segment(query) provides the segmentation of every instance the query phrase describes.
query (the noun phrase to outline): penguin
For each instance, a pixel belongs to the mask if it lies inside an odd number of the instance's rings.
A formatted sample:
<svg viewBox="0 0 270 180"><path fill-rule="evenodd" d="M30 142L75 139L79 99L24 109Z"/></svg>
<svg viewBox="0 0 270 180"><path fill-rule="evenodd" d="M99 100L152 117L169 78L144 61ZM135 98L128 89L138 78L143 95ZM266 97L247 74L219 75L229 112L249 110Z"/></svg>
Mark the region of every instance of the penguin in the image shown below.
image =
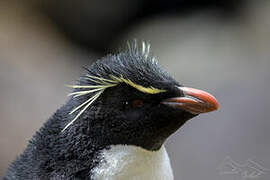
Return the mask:
<svg viewBox="0 0 270 180"><path fill-rule="evenodd" d="M143 42L139 46L136 41L128 44L127 50L114 55L110 54L98 60L86 69L85 75L81 76L77 84L71 86L73 89L67 102L55 112L35 134L24 151L10 166L3 180L26 180L30 179L41 180L138 180L170 180L174 179L169 157L164 146L168 137L178 130L185 122L201 113L205 113L217 110L219 106L215 97L204 91L184 86L171 77L158 62L156 57L152 55L149 43Z"/></svg>

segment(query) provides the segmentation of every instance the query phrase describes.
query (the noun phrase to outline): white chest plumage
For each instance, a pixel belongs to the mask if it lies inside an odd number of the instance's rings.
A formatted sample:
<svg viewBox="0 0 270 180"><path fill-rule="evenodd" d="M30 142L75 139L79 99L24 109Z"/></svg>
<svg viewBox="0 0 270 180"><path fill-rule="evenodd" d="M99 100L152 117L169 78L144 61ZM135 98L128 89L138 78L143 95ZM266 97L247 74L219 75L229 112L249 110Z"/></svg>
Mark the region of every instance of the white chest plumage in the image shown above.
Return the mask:
<svg viewBox="0 0 270 180"><path fill-rule="evenodd" d="M93 169L92 173L93 173L92 177L96 180L173 180L173 175L168 155L164 146L161 147L159 151L148 151L139 147L135 146L125 145L113 145L109 150L105 150L101 153L102 159L100 163L97 167Z"/></svg>

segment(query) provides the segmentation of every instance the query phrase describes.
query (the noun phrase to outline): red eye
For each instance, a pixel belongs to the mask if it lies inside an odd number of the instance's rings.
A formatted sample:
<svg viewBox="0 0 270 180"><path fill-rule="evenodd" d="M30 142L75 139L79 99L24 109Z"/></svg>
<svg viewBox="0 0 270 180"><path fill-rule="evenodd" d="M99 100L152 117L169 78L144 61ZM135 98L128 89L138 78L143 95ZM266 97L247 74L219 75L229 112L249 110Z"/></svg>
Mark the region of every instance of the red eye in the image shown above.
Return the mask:
<svg viewBox="0 0 270 180"><path fill-rule="evenodd" d="M144 104L143 100L139 99L136 99L132 101L132 105L135 107L140 107Z"/></svg>

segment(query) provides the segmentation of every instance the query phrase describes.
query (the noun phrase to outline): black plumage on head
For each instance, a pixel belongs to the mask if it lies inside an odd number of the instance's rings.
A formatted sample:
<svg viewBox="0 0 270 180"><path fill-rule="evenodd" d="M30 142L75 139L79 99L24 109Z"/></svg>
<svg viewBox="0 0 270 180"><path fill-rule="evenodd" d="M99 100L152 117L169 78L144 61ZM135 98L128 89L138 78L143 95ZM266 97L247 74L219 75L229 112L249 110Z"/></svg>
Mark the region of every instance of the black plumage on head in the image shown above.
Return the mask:
<svg viewBox="0 0 270 180"><path fill-rule="evenodd" d="M87 70L87 74L81 77L79 83L73 86L74 90L71 94L71 98L53 115L35 135L28 145L24 152L10 167L4 180L17 179L60 179L82 179L91 177L91 170L100 162L99 152L104 149L108 148L112 145L122 144L138 146L151 151L158 150L167 138L189 119L195 116L195 115L186 111L172 108L161 103L162 100L172 97L180 97L184 95L177 87L182 86L172 78L158 63L155 57L150 54L150 44L143 42L140 48L135 41L134 43L128 45L128 50L115 55L109 55L91 65Z"/></svg>

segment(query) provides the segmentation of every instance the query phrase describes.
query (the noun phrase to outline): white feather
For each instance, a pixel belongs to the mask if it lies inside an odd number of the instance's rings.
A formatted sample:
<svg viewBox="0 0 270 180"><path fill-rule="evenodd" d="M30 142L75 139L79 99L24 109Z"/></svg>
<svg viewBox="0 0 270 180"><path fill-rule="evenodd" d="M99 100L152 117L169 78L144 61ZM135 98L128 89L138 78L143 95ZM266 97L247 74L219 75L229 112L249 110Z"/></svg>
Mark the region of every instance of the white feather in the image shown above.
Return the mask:
<svg viewBox="0 0 270 180"><path fill-rule="evenodd" d="M173 180L173 175L168 155L164 146L163 146L157 151L148 151L142 148L136 146L126 145L114 145L108 150L104 150L101 154L102 159L100 163L97 167L92 170L93 175L91 176L95 180Z"/></svg>

